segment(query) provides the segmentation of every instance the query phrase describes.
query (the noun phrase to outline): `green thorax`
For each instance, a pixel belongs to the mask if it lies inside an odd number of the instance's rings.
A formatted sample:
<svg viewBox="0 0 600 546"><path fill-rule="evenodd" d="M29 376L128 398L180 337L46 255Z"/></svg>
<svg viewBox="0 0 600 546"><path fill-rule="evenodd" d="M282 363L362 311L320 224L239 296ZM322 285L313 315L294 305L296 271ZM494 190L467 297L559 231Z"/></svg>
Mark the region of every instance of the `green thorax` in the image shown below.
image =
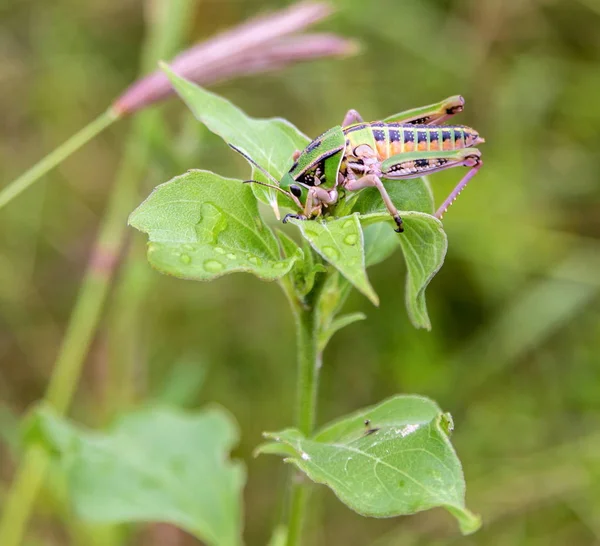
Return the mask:
<svg viewBox="0 0 600 546"><path fill-rule="evenodd" d="M360 122L344 128L345 137L348 141L350 150L354 150L358 146L362 144L368 144L372 149L376 149L376 144L372 128L370 123Z"/></svg>
<svg viewBox="0 0 600 546"><path fill-rule="evenodd" d="M292 166L288 174L281 181L281 187L287 190L287 185L293 181L310 186L319 185L326 189L333 189L337 183L337 175L339 171L345 148L346 140L341 126L337 126L330 129L314 140L305 148Z"/></svg>

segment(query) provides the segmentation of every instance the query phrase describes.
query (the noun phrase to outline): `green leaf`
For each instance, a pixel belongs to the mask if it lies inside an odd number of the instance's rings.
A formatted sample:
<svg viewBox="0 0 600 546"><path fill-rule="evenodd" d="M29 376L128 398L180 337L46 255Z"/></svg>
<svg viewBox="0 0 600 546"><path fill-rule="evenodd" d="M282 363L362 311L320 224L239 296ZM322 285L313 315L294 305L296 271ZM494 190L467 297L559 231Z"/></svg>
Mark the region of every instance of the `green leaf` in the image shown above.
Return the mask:
<svg viewBox="0 0 600 546"><path fill-rule="evenodd" d="M325 348L334 334L345 327L358 321L365 320L367 316L363 313L357 312L340 316L333 319L326 329L321 329L319 336L319 351L322 352Z"/></svg>
<svg viewBox="0 0 600 546"><path fill-rule="evenodd" d="M419 178L401 181L384 180L385 186L392 200L400 210L417 211L432 214L434 209L433 196L426 178ZM386 225L378 224L364 228L365 252L366 263L367 267L381 262L388 258L396 249L400 242L397 234ZM379 213L387 214L387 210L377 188L366 188L360 192L352 210L363 215Z"/></svg>
<svg viewBox="0 0 600 546"><path fill-rule="evenodd" d="M399 235L386 223L383 222L362 227L365 247L365 262L367 267L377 264L384 261L394 253L400 246Z"/></svg>
<svg viewBox="0 0 600 546"><path fill-rule="evenodd" d="M256 200L250 188L237 180L224 178L206 171L192 170L157 187L152 193L130 216L129 224L149 235L148 260L159 271L183 278L197 280L210 280L225 274L238 271L250 272L265 280L273 280L287 274L297 257L281 259L277 239L260 217Z"/></svg>
<svg viewBox="0 0 600 546"><path fill-rule="evenodd" d="M301 299L311 291L314 285L316 273L326 272L326 267L321 263L315 263L312 250L306 240L303 240L304 248L302 249L291 238L281 231L277 231L285 256L289 258L297 257L291 272L293 285L297 295Z"/></svg>
<svg viewBox="0 0 600 546"><path fill-rule="evenodd" d="M377 405L357 412L325 427L309 440L294 428L264 435L274 441L260 448L260 452L277 453L272 444L286 446L283 452L286 461L294 464L314 481L329 486L342 502L360 514L372 517L390 517L410 514L436 507L444 507L457 518L462 532L466 534L476 531L480 525L480 519L465 508L465 483L460 462L448 438L449 419L433 401L419 396L396 396ZM294 455L288 455L290 447L294 450Z"/></svg>
<svg viewBox="0 0 600 546"><path fill-rule="evenodd" d="M163 67L174 88L193 113L195 117L226 142L240 148L279 181L292 165L292 155L294 151L305 149L310 140L288 121L280 118L256 119L248 116L241 110L225 99L198 86L178 76L165 65ZM296 207L292 201L274 190L257 185L251 185L256 197L269 204L276 210L278 196L286 206ZM253 167L253 179L267 181L263 175Z"/></svg>
<svg viewBox="0 0 600 546"><path fill-rule="evenodd" d="M27 443L41 444L64 468L75 509L86 520L105 523L160 521L177 525L208 544L216 546L236 546L241 544L242 514L241 506L245 472L242 463L228 461L229 450L239 441L236 423L224 410L216 408L190 413L157 408L141 410L123 417L106 433L93 432L75 426L46 408L40 408L29 420L26 436Z"/></svg>
<svg viewBox="0 0 600 546"><path fill-rule="evenodd" d="M297 226L316 252L335 267L343 276L376 305L380 302L369 282L366 273L365 264L363 234L357 214L328 221L322 221L316 220L312 221L290 220L290 222Z"/></svg>
<svg viewBox="0 0 600 546"><path fill-rule="evenodd" d="M404 232L396 235L403 251L407 268L406 293L406 303L409 316L414 326L420 328L431 329L431 325L427 310L425 295L425 289L443 264L447 249L447 238L440 221L431 215L418 212L408 212L401 211L400 213L404 221ZM381 212L360 217L363 227L369 226L383 221L391 232L393 223L390 214ZM380 248L375 255L378 258L382 256Z"/></svg>

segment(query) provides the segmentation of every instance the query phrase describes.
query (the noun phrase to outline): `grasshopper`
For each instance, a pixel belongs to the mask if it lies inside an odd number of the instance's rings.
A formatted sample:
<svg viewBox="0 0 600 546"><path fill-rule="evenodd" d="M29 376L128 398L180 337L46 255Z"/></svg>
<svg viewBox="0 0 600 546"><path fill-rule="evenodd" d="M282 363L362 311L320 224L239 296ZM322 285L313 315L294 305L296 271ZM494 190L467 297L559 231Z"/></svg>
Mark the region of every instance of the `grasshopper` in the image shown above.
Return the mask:
<svg viewBox="0 0 600 546"><path fill-rule="evenodd" d="M285 194L298 206L298 212L285 215L283 222L291 218L305 220L318 217L337 204L341 191L356 191L369 187L377 188L387 209L395 222L397 232L403 232L403 223L398 210L390 198L382 180L401 180L414 178L459 166L471 167L434 215L439 219L482 166L481 152L475 147L485 141L473 128L459 125L442 125L446 120L464 109L464 99L460 96L452 96L438 103L396 114L381 121L365 122L357 111L349 110L341 125L330 129L314 140L302 151L294 151L292 166L279 182L238 148L234 148L266 175L274 184L250 180L245 182L269 186Z"/></svg>

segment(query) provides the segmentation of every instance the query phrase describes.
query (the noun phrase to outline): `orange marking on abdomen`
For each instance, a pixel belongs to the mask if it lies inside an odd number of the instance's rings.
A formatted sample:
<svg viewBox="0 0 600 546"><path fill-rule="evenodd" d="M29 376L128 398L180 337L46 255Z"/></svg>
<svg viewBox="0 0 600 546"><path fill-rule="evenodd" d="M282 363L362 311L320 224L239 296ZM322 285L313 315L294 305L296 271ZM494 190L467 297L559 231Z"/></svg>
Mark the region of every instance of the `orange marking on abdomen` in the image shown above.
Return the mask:
<svg viewBox="0 0 600 546"><path fill-rule="evenodd" d="M403 152L402 143L398 141L392 141L391 144L391 155L395 155L399 154Z"/></svg>
<svg viewBox="0 0 600 546"><path fill-rule="evenodd" d="M383 160L388 158L388 151L387 142L385 141L376 141L376 144L378 156L380 160Z"/></svg>
<svg viewBox="0 0 600 546"><path fill-rule="evenodd" d="M439 151L440 149L439 140L432 140L429 144L429 151Z"/></svg>

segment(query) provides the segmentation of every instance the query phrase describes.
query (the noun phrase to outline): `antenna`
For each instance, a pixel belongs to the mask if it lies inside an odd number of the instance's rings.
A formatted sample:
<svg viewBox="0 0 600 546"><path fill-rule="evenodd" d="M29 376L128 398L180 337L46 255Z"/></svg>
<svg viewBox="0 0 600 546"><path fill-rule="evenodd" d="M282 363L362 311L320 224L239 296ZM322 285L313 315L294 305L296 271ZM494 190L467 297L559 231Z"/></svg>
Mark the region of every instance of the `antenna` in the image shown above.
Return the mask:
<svg viewBox="0 0 600 546"><path fill-rule="evenodd" d="M293 200L300 210L304 208L300 202L297 197L290 192L284 190L280 187L260 181L252 180L247 180L242 183L247 184L252 183L271 188L279 191L285 195Z"/></svg>
<svg viewBox="0 0 600 546"><path fill-rule="evenodd" d="M277 180L267 171L263 167L258 164L250 157L243 151L239 148L231 144L229 144L230 147L245 158L249 162L262 172L267 178L274 182L274 186L269 187L276 187L276 189L279 189L285 193L288 193L279 188L279 184ZM246 181L249 182L254 182L269 186L268 184L263 184L257 181Z"/></svg>

